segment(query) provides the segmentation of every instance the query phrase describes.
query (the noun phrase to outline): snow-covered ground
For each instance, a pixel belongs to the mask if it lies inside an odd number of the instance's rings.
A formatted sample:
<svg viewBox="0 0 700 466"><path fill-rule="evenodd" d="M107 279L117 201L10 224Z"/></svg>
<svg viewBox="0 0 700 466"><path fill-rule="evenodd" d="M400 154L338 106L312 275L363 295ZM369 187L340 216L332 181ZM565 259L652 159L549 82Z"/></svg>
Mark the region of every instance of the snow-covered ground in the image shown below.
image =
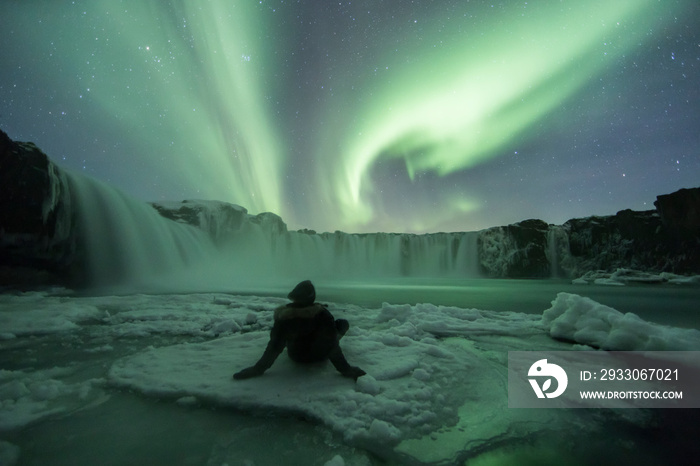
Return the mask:
<svg viewBox="0 0 700 466"><path fill-rule="evenodd" d="M368 372L356 382L340 376L330 364L297 367L284 354L262 377L240 381L232 380L232 373L255 362L266 346L274 308L287 301L279 298L229 295L220 293L81 297L58 291L0 295L0 464L22 463L23 450L41 447L26 442L20 434L26 427L96 409L117 393L132 391L179 409L228 408L268 417L259 422L276 423L275 419L290 417L322 426L343 444L342 448L322 450L316 464L371 464L381 461L412 464L455 464L480 455L485 464L506 464L525 454L544 460L546 453L530 449L555 431L559 445L595 437L612 425L633 430L654 424L654 414L646 410L583 410L509 409L507 399L507 351L604 349L613 350L700 350L700 330L661 326L615 310L575 294L560 293L542 315L459 308L429 304L365 307L349 304L328 303L333 316L349 320L352 327L340 343L349 361ZM253 459L215 456L203 464L252 464ZM639 446L627 437L615 455L629 459ZM139 458L130 458L131 464L139 464Z"/></svg>

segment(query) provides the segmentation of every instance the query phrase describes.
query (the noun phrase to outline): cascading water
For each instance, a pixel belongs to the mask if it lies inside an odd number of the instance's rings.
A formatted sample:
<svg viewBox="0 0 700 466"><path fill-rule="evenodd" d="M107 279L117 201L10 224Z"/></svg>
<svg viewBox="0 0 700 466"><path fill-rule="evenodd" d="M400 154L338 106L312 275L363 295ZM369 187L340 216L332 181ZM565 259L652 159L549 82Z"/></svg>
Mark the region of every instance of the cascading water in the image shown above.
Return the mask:
<svg viewBox="0 0 700 466"><path fill-rule="evenodd" d="M77 235L82 246L87 274L92 285L99 287L112 286L117 284L148 285L198 265L207 258L213 257L215 251L212 242L205 233L191 226L179 224L161 217L150 205L132 199L115 189L96 180L73 173L68 173L67 180L72 200L76 210Z"/></svg>
<svg viewBox="0 0 700 466"><path fill-rule="evenodd" d="M568 234L562 226L550 225L547 235L547 255L550 265L550 278L561 278L566 276L565 270L570 266L570 258Z"/></svg>
<svg viewBox="0 0 700 466"><path fill-rule="evenodd" d="M316 234L286 230L283 223L266 222L228 204L196 201L186 204L196 208L194 216L200 220L199 228L166 218L150 205L130 198L116 189L93 179L69 172L66 177L74 208L78 235L91 284L98 287L125 286L137 289L177 289L202 290L245 289L258 286L269 286L307 278L319 281L352 280L375 280L381 278L420 277L478 277L477 252L477 233L397 234L348 234L341 232ZM217 226L215 234L210 231L212 225Z"/></svg>
<svg viewBox="0 0 700 466"><path fill-rule="evenodd" d="M559 266L558 262L557 241L557 237L555 229L550 228L547 233L547 247L548 257L550 265L550 273L552 278L557 278L559 274L558 271Z"/></svg>
<svg viewBox="0 0 700 466"><path fill-rule="evenodd" d="M289 272L297 271L307 276L330 277L348 279L369 279L383 277L457 277L474 278L478 277L476 242L477 233L444 233L423 235L378 233L372 234L348 234L340 232L317 234L309 234L298 232L286 232L286 241L280 242L278 251Z"/></svg>

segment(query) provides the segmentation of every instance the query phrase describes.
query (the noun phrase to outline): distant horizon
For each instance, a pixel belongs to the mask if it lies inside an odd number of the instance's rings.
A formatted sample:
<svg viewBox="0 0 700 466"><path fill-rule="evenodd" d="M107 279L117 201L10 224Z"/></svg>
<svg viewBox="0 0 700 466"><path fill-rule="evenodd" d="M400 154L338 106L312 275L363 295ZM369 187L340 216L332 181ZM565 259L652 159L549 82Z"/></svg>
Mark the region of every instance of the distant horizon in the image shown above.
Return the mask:
<svg viewBox="0 0 700 466"><path fill-rule="evenodd" d="M560 223L556 223L548 222L544 219L534 218L527 218L517 221L500 225L494 225L476 230L433 231L426 232L372 231L356 232L340 230L326 231L320 231L310 228L301 227L299 228L290 228L286 220L280 215L274 212L264 212L252 213L244 206L236 203L212 199L186 199L180 200L142 201L151 204L164 204L171 203L182 204L188 202L196 203L200 201L205 202L211 202L224 203L240 207L246 210L247 214L253 216L264 214L273 214L280 218L287 226L289 231L305 232L304 230L315 232L317 234L332 234L338 231L348 234L355 234L359 235L372 234L394 234L398 235L403 234L428 235L435 234L470 233L475 233L493 228L517 224L527 221L534 220L541 220L549 225L560 226L571 220L582 219L596 217L612 217L623 211L630 210L634 212L649 212L657 210L653 203L651 209L640 210L624 208L610 214L593 214L580 217L572 217ZM685 189L696 189L700 188L700 183L698 186L684 187L668 193L660 193L655 196L655 200L660 196L672 194Z"/></svg>

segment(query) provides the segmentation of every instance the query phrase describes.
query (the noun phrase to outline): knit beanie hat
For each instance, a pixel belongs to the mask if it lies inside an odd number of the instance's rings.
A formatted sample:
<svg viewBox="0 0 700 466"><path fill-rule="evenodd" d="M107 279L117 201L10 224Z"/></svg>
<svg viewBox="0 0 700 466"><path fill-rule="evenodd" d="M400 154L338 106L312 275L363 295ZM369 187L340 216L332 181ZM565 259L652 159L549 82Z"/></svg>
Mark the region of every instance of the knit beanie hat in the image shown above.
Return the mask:
<svg viewBox="0 0 700 466"><path fill-rule="evenodd" d="M312 304L315 300L315 289L313 285L310 280L305 280L296 285L296 287L288 294L288 298L295 303L308 305Z"/></svg>

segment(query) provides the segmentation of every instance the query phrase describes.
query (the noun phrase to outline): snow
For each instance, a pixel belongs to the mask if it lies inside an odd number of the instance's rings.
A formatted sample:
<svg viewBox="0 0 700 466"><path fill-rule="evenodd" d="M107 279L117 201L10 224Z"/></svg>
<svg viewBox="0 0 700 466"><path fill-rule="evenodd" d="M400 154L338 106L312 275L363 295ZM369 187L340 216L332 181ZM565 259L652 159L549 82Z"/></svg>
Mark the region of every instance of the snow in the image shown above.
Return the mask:
<svg viewBox="0 0 700 466"><path fill-rule="evenodd" d="M584 297L567 293L559 293L549 309L543 312L542 323L549 328L551 337L575 342L606 350L647 351L694 351L700 349L700 330L676 328L654 324L643 320L633 313L623 313Z"/></svg>
<svg viewBox="0 0 700 466"><path fill-rule="evenodd" d="M92 390L92 385L100 381L96 379L72 383L64 380L72 373L72 369L55 367L50 369L31 371L20 371L0 370L0 431L15 429L45 417L82 408L95 401L96 397Z"/></svg>
<svg viewBox="0 0 700 466"><path fill-rule="evenodd" d="M322 422L343 435L345 441L354 444L398 445L404 439L428 436L455 419L462 400L452 399L455 392L465 394L493 390L502 394L503 380L497 373L472 380L459 375L471 372L490 372L490 366L473 355L471 348L455 340L438 341L433 333L420 327L422 322L430 329L437 316L449 322L438 330L443 333L455 333L463 324L457 309L430 305L410 306L385 305L373 313L364 308L364 314L343 339L342 344L347 359L370 373L356 383L340 376L330 364L307 367L296 365L283 356L260 378L232 382L233 372L257 360L268 341L267 331L239 333L198 344L187 343L149 349L116 362L109 371L109 383L161 398L180 399L193 396L203 403L255 411L303 412L305 416ZM512 316L515 326L499 328L498 333L517 335L523 326ZM465 315L476 320L485 319L474 310L462 310ZM352 313L338 311L333 313L350 319ZM402 324L395 318L398 311ZM529 322L533 316L523 316Z"/></svg>
<svg viewBox="0 0 700 466"><path fill-rule="evenodd" d="M244 222L254 217L247 213L247 209L239 205L217 201L205 200L188 200L181 202L167 202L161 201L154 204L157 210L164 210L168 212L168 216L183 224L194 225L206 232L216 241L220 241L228 236L236 233Z"/></svg>
<svg viewBox="0 0 700 466"><path fill-rule="evenodd" d="M203 406L229 407L249 412L300 416L325 426L351 445L400 462L455 462L469 451L483 451L513 439L552 429L596 430L595 422L587 423L562 410L516 410L507 408L507 350L577 350L583 345L612 350L700 350L700 331L660 326L573 294L560 293L542 316L428 304L400 305L385 303L376 308L330 302L329 308L336 318L348 319L352 327L340 342L348 361L368 372L356 382L340 376L330 364L297 366L283 354L263 376L236 382L231 374L255 362L265 350L274 308L287 300L269 297L216 294L103 296L93 297L63 296L48 292L0 296L0 324L4 334L16 337L0 341L4 348L18 348L22 339L60 337L62 342L98 364L77 363L56 367L41 365L47 359L34 354L22 366L0 371L0 432L16 430L44 419L94 407L109 397L110 390L125 389L191 409ZM0 457L16 458L18 448L0 438ZM325 463L338 466L347 462L340 455ZM625 413L627 422L641 422L638 418Z"/></svg>
<svg viewBox="0 0 700 466"><path fill-rule="evenodd" d="M345 462L341 456L340 455L336 455L330 460L323 465L326 466L345 466Z"/></svg>
<svg viewBox="0 0 700 466"><path fill-rule="evenodd" d="M0 295L0 327L2 331L3 339L8 339L23 335L34 335L69 331L79 329L79 324L101 316L101 312L92 304L73 300L69 298L61 299L53 299L48 302L45 301L45 293L31 292L23 295L20 299L12 295Z"/></svg>

